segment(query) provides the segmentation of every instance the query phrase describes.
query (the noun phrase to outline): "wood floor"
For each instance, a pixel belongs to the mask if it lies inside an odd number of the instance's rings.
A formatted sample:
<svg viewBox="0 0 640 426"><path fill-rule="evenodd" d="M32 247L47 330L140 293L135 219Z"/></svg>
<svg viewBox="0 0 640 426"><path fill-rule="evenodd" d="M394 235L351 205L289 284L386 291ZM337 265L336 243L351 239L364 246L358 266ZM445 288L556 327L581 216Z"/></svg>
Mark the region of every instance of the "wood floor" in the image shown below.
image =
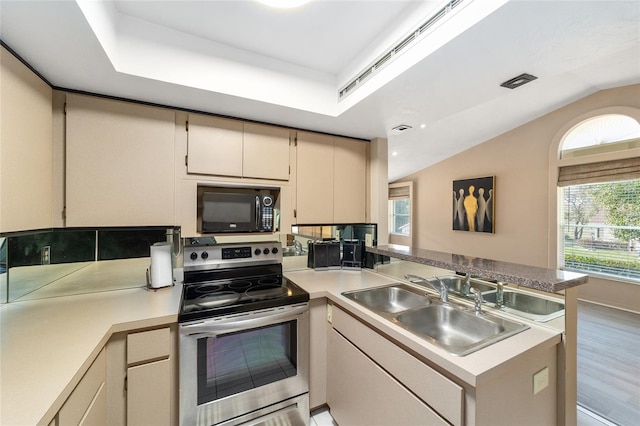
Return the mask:
<svg viewBox="0 0 640 426"><path fill-rule="evenodd" d="M578 311L578 339L577 362L578 404L617 425L626 426L640 425L640 315L588 303L579 302Z"/></svg>

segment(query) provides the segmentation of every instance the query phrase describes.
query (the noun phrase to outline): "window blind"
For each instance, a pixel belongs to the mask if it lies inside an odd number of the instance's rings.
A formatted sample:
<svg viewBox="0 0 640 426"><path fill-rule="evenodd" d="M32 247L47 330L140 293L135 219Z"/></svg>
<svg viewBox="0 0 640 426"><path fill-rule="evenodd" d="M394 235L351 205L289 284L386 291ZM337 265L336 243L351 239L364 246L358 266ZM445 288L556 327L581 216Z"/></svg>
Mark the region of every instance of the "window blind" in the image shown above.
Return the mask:
<svg viewBox="0 0 640 426"><path fill-rule="evenodd" d="M562 187L581 184L620 181L640 178L640 157L626 159L576 165L561 167L559 171L558 186Z"/></svg>
<svg viewBox="0 0 640 426"><path fill-rule="evenodd" d="M407 185L399 186L389 187L389 200L397 200L410 198L410 186L408 183Z"/></svg>

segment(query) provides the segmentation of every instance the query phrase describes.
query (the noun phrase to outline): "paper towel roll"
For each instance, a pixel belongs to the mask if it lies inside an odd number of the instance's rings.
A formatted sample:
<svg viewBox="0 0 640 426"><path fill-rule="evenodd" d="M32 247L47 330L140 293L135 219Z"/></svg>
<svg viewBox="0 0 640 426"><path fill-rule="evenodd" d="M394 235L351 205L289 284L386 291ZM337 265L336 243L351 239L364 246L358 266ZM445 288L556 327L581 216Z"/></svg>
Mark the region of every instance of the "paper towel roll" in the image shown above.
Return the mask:
<svg viewBox="0 0 640 426"><path fill-rule="evenodd" d="M173 284L173 275L171 251L171 246L169 242L162 242L160 243L156 243L150 247L151 261L149 283L150 288L157 288L169 286Z"/></svg>

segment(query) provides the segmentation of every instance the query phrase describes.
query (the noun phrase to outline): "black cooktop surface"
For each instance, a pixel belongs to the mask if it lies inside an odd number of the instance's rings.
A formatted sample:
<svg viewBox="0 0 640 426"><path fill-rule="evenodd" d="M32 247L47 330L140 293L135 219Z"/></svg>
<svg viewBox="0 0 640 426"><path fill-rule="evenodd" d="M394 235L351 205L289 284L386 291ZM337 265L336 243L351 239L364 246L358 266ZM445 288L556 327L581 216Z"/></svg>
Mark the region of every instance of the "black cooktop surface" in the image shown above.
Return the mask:
<svg viewBox="0 0 640 426"><path fill-rule="evenodd" d="M242 268L231 270L201 271L190 274L185 274L185 279L179 316L179 322L184 322L292 304L307 302L309 298L309 294L294 283L282 276L277 268Z"/></svg>

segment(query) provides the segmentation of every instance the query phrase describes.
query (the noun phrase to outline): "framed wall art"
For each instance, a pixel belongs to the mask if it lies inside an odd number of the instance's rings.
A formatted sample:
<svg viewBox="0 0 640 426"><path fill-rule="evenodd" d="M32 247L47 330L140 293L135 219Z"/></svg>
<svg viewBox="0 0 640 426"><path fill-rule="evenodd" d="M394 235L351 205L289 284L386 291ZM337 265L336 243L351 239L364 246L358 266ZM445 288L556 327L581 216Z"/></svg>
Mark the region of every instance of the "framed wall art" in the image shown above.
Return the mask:
<svg viewBox="0 0 640 426"><path fill-rule="evenodd" d="M486 177L460 180L453 180L453 230L467 231L472 232L495 233L495 176Z"/></svg>

